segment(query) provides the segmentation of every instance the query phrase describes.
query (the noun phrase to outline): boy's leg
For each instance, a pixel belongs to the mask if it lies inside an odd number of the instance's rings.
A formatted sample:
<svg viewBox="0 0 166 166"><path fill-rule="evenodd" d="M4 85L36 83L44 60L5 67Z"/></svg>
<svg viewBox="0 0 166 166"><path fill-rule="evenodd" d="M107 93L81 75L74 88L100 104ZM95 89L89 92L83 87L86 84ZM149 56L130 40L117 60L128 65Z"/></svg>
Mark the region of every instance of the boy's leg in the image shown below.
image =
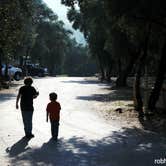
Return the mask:
<svg viewBox="0 0 166 166"><path fill-rule="evenodd" d="M54 122L53 121L49 122L51 123L51 134L53 138L54 132Z"/></svg>
<svg viewBox="0 0 166 166"><path fill-rule="evenodd" d="M59 121L56 121L55 124L55 134L56 140L58 138L59 126Z"/></svg>
<svg viewBox="0 0 166 166"><path fill-rule="evenodd" d="M59 130L59 121L52 121L51 124L51 129L52 137L55 139L57 139Z"/></svg>

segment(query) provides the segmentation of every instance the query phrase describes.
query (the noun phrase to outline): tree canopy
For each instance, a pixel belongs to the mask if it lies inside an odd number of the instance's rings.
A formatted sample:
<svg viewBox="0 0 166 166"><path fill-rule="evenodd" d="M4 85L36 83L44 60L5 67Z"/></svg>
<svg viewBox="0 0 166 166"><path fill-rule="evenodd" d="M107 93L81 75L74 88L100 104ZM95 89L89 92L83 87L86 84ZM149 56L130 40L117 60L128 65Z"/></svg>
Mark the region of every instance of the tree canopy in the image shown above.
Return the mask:
<svg viewBox="0 0 166 166"><path fill-rule="evenodd" d="M52 10L41 0L37 0L33 1L12 1L12 3L9 1L1 1L0 13L1 21L0 26L1 34L0 39L1 61L9 62L13 61L16 62L16 60L20 62L19 65L25 67L27 60L31 60L32 63L38 63L42 66L46 66L51 74L57 73L62 74L60 73L66 72L67 66L63 66L68 64L67 59L71 59L67 57L68 55L71 57L70 51L72 50L73 54L81 54L80 59L82 59L82 56L88 60L88 56L83 50L82 52L84 46L79 46L79 44L73 41L72 32L64 28L64 24ZM77 66L76 60L72 66L70 66L74 68L71 70L81 70ZM77 50L80 51L80 53L77 53Z"/></svg>
<svg viewBox="0 0 166 166"><path fill-rule="evenodd" d="M91 1L85 0L61 0L62 3L70 8L68 15L68 19L72 22L73 28L80 29L86 38L93 56L97 59L100 68L101 78L109 80L110 76L117 76L116 86L126 86L127 77L130 75L136 76L136 88L135 96L138 110L142 110L142 101L139 84L140 77L144 75L146 69L149 75L156 77L156 81L149 100L149 110L154 110L156 101L157 101L163 83L166 70L164 66L166 62L164 54L165 46L165 40L166 2L164 1L147 0L143 1L136 1L130 0L126 1L118 0L102 0L104 1L96 0Z"/></svg>

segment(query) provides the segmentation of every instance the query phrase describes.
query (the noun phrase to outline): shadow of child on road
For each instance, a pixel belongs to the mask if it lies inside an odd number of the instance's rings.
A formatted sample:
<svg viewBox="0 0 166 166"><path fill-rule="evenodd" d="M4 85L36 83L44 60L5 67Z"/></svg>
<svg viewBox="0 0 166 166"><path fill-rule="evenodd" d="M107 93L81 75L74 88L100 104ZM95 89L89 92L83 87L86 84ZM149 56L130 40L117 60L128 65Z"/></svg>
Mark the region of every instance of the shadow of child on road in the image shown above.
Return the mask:
<svg viewBox="0 0 166 166"><path fill-rule="evenodd" d="M10 147L6 148L6 152L8 153L10 157L14 157L30 149L28 146L27 148L28 142L31 140L24 137L20 139L20 140Z"/></svg>

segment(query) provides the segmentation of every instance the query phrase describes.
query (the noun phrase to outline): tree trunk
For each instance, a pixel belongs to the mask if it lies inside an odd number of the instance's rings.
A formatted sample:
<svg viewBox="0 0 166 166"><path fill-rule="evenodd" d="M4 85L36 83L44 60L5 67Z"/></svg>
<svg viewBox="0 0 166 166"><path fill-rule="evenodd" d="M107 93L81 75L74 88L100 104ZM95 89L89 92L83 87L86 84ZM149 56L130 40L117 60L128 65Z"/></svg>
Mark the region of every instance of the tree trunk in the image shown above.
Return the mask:
<svg viewBox="0 0 166 166"><path fill-rule="evenodd" d="M150 37L151 31L151 24L148 24L147 27L147 35L146 35L143 47L143 51L142 55L139 60L136 76L135 85L134 91L135 89L134 95L135 105L135 109L139 112L139 116L142 117L144 113L143 112L143 103L141 93L140 83L141 73L141 69L145 67L146 61L146 59L148 55L148 45Z"/></svg>
<svg viewBox="0 0 166 166"><path fill-rule="evenodd" d="M152 113L155 109L155 106L157 101L159 98L160 92L164 81L164 77L166 72L166 40L165 38L164 44L162 50L160 62L158 67L158 71L156 79L154 86L154 88L151 93L148 104L148 108Z"/></svg>
<svg viewBox="0 0 166 166"><path fill-rule="evenodd" d="M2 57L3 51L0 47L0 79L2 79Z"/></svg>
<svg viewBox="0 0 166 166"><path fill-rule="evenodd" d="M2 57L3 51L0 47L0 90L2 86Z"/></svg>
<svg viewBox="0 0 166 166"><path fill-rule="evenodd" d="M100 65L101 77L100 78L101 82L105 80L105 73L102 65Z"/></svg>
<svg viewBox="0 0 166 166"><path fill-rule="evenodd" d="M129 63L127 64L125 69L120 72L119 76L116 81L116 86L119 87L123 87L127 86L127 80L128 74L132 71L133 67L137 60L140 56L141 50L143 48L139 47L139 48L136 52L132 53L134 52L130 50L130 56L131 54L129 61Z"/></svg>
<svg viewBox="0 0 166 166"><path fill-rule="evenodd" d="M141 66L139 66L138 70L135 77L133 91L134 95L133 93L134 97L134 105L135 109L139 114L139 116L143 116L143 103L141 93L140 86L141 72Z"/></svg>
<svg viewBox="0 0 166 166"><path fill-rule="evenodd" d="M27 61L30 53L30 49L31 48L27 47L25 57L23 64L23 74L24 76L28 76L29 75L27 67Z"/></svg>
<svg viewBox="0 0 166 166"><path fill-rule="evenodd" d="M22 67L23 67L24 61L23 57L21 56L19 56L19 66Z"/></svg>
<svg viewBox="0 0 166 166"><path fill-rule="evenodd" d="M116 81L116 86L119 87L125 87L127 84L127 77L129 73L130 73L133 68L133 66L135 62L137 59L138 55L137 54L135 58L134 56L131 57L129 62L126 68L123 70L122 71L119 75L119 76Z"/></svg>
<svg viewBox="0 0 166 166"><path fill-rule="evenodd" d="M125 71L124 72L120 74L116 81L116 86L119 87L126 87L127 85L126 81L127 83L127 77L128 73L127 75Z"/></svg>
<svg viewBox="0 0 166 166"><path fill-rule="evenodd" d="M111 81L111 74L112 66L110 66L107 68L106 75L106 79L109 84Z"/></svg>
<svg viewBox="0 0 166 166"><path fill-rule="evenodd" d="M105 74L103 65L102 60L102 59L99 54L97 55L100 69L101 74L100 79L101 81L105 80Z"/></svg>
<svg viewBox="0 0 166 166"><path fill-rule="evenodd" d="M5 71L4 75L5 81L8 81L9 80L8 67L8 63L6 61L5 66Z"/></svg>
<svg viewBox="0 0 166 166"><path fill-rule="evenodd" d="M118 74L120 75L122 72L122 64L120 59L118 59Z"/></svg>
<svg viewBox="0 0 166 166"><path fill-rule="evenodd" d="M127 71L122 70L122 66L120 65L122 65L120 59L118 61L118 73L119 77L117 78L116 85L118 87L125 87L126 85L126 72L129 72Z"/></svg>

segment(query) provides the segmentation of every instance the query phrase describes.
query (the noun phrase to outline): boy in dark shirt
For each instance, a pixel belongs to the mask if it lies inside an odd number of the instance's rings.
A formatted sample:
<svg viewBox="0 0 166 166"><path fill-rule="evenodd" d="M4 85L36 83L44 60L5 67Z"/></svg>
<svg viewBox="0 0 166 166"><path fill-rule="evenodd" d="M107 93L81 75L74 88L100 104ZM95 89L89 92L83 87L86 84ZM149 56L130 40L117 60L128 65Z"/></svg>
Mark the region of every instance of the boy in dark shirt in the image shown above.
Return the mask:
<svg viewBox="0 0 166 166"><path fill-rule="evenodd" d="M57 94L53 92L54 93L50 93L49 96L51 102L49 103L48 103L46 111L47 111L46 118L47 123L48 121L48 117L49 115L51 125L51 129L52 139L57 140L59 128L60 112L61 108L60 103L56 101L57 99Z"/></svg>
<svg viewBox="0 0 166 166"><path fill-rule="evenodd" d="M21 110L23 121L25 134L27 138L31 138L35 136L32 133L32 118L34 109L33 106L33 99L37 97L39 94L33 86L31 86L33 82L32 78L31 77L27 77L26 79L25 77L24 83L25 85L20 88L18 94L16 101L16 109L20 108L19 107L18 104L20 97L21 99L20 104Z"/></svg>

